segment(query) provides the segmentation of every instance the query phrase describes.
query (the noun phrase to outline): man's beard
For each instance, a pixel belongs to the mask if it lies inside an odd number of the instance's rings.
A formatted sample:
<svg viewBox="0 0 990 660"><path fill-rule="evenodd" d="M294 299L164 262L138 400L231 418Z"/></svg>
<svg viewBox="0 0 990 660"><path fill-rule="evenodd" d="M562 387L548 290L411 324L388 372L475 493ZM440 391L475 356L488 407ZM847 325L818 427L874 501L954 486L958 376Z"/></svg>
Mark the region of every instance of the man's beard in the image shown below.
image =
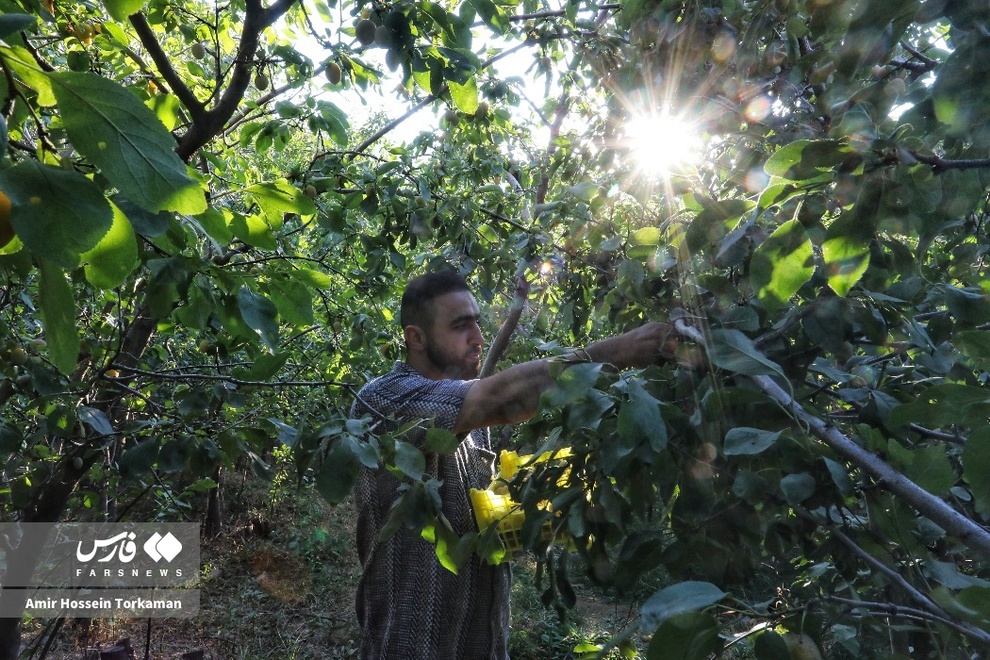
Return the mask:
<svg viewBox="0 0 990 660"><path fill-rule="evenodd" d="M464 358L458 361L449 359L436 347L432 341L428 339L426 346L426 355L430 362L447 376L453 378L466 380L476 378L480 368L480 364L472 363L469 367L466 363Z"/></svg>

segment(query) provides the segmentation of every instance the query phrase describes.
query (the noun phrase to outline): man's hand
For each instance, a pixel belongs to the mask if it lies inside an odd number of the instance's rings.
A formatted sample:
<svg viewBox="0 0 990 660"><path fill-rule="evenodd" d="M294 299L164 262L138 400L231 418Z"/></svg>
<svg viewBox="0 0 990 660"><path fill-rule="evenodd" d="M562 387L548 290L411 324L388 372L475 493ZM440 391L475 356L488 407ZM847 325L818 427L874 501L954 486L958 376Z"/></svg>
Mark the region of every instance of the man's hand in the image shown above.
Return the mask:
<svg viewBox="0 0 990 660"><path fill-rule="evenodd" d="M594 343L587 347L587 352L594 361L610 364L619 369L643 367L658 363L662 360L670 361L674 359L676 349L679 344L679 335L671 324L651 322L623 334Z"/></svg>

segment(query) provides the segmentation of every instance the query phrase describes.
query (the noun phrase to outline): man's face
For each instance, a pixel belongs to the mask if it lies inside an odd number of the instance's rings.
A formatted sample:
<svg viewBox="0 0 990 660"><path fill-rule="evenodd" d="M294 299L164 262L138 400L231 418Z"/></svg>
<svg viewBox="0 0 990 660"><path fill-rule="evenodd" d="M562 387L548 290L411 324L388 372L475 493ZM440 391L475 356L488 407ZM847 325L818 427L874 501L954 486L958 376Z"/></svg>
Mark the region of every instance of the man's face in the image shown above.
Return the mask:
<svg viewBox="0 0 990 660"><path fill-rule="evenodd" d="M478 324L480 317L479 307L473 296L468 291L456 291L439 296L431 301L433 308L433 322L431 327L425 331L427 357L434 367L447 378L466 380L476 378L480 370L482 348L484 340Z"/></svg>

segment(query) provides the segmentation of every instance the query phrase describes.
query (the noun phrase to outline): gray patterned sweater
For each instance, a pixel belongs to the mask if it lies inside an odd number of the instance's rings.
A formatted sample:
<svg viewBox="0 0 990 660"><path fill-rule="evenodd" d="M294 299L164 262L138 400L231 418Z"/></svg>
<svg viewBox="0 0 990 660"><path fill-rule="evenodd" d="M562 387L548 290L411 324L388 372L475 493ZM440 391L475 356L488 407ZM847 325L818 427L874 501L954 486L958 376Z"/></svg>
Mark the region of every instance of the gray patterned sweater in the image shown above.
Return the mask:
<svg viewBox="0 0 990 660"><path fill-rule="evenodd" d="M506 660L509 625L510 570L508 564L490 566L476 555L456 575L445 569L436 558L434 548L416 532L401 528L387 540L378 540L401 481L387 471L363 468L354 493L358 514L357 547L363 570L356 597L357 616L362 632L361 658ZM361 389L351 412L352 417L372 416L376 421L384 419L375 432L392 432L405 422L424 420L436 427L452 430L471 381L429 380L403 362L397 362L390 373L374 380ZM485 488L491 480L494 457L487 428L465 434L456 452L447 455L427 454L426 476L441 480L442 511L458 535L477 530L468 493L470 487ZM421 447L426 429L419 428L403 438Z"/></svg>

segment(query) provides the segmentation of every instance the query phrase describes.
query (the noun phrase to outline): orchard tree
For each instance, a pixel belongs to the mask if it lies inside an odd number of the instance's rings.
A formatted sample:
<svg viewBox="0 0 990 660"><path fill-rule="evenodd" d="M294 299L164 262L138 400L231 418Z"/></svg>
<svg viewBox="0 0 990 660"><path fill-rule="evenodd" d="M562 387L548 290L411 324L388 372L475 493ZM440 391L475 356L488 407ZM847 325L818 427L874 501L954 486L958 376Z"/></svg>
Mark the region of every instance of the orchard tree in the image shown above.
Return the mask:
<svg viewBox="0 0 990 660"><path fill-rule="evenodd" d="M451 568L474 551L500 559L491 529L457 540L443 525L419 450L345 415L356 386L401 356L395 306L404 281L425 268L452 265L468 275L502 324L490 361L546 355L647 320L671 319L683 337L676 364L617 375L588 364L562 370L538 417L510 440L535 452L570 447L569 461L544 463L509 484L527 514L524 537L548 567L546 603L572 606L568 553L546 550L544 523L567 532L593 580L634 597L645 573L662 566L678 583L645 599L637 627L617 632L614 644L628 650L639 634L653 634L647 655L705 657L742 645L761 658L786 658L825 649L861 658L883 641L901 657L955 657L990 647L990 437L987 433L990 285L984 273L990 140L983 82L990 57L987 17L981 3L784 0L775 2L465 3L179 2L6 3L0 19L3 133L0 176L0 334L4 521L119 520L154 503L165 516L198 516L199 493L209 492L214 530L224 470L248 464L268 476L275 447L290 447L299 478L336 503L346 497L360 466L385 464L408 478L393 522L420 528ZM393 132L413 115L433 114L436 128L400 142ZM0 658L18 657L19 620L0 624ZM404 100L409 112L383 119L374 107L383 94ZM32 571L35 555L8 552L7 571ZM438 434L429 450L450 450L451 439Z"/></svg>

